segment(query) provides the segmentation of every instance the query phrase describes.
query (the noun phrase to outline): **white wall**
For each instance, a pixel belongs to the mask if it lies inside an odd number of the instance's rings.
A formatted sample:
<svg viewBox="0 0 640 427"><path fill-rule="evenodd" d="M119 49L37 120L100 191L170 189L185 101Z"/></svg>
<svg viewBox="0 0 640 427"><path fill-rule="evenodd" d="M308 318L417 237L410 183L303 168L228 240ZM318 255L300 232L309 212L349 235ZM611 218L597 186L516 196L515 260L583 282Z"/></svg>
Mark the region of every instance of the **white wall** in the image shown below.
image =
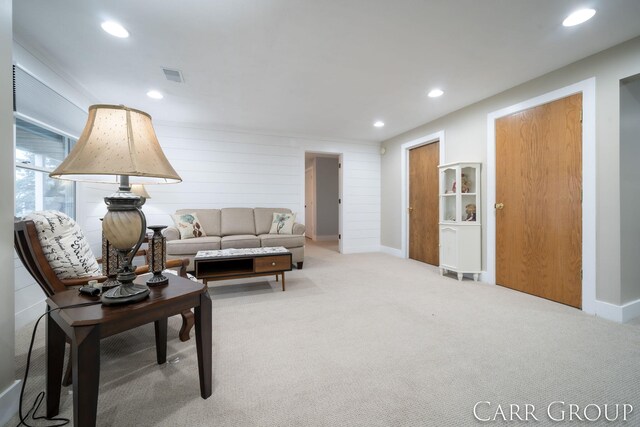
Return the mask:
<svg viewBox="0 0 640 427"><path fill-rule="evenodd" d="M640 196L640 129L640 76L620 84L620 182L621 204L621 261L622 301L640 300Z"/></svg>
<svg viewBox="0 0 640 427"><path fill-rule="evenodd" d="M338 158L317 157L315 160L316 180L316 202L315 206L316 210L316 238L322 239L323 236L330 237L337 236L339 232L339 207L338 203L339 193L339 179Z"/></svg>
<svg viewBox="0 0 640 427"><path fill-rule="evenodd" d="M464 161L479 161L486 165L487 117L490 113L592 77L596 77L596 109L597 191L595 196L597 201L597 229L596 298L619 307L629 302L629 295L622 291L620 271L621 246L620 207L620 178L619 87L621 79L640 73L640 37L607 50L462 109L405 133L383 143L387 151L382 161L382 218L381 241L382 245L400 249L401 200L400 147L402 143L443 130L446 136L445 162ZM483 170L483 217L487 218L486 193L486 171ZM483 231L483 251L486 251L486 232Z"/></svg>
<svg viewBox="0 0 640 427"><path fill-rule="evenodd" d="M41 82L70 101L85 112L89 105L97 101L80 88L60 69L52 69L50 64L46 64L35 56L18 42L13 40L13 63L26 70ZM23 266L17 255L13 251L14 278L14 292L15 329L19 329L44 312L45 306L45 294ZM78 129L74 132L76 137L81 134L83 122ZM14 158L13 151L11 155L12 163ZM40 120L40 116L31 119ZM50 127L53 123L44 123Z"/></svg>
<svg viewBox="0 0 640 427"><path fill-rule="evenodd" d="M16 407L15 356L14 320L14 298L12 286L14 273L13 252L14 169L13 165L14 153L13 134L12 77L11 73L12 57L12 0L0 0L0 142L0 193L2 200L0 204L0 270L3 274L3 279L0 288L0 426L5 423L14 415Z"/></svg>
<svg viewBox="0 0 640 427"><path fill-rule="evenodd" d="M304 191L305 151L343 153L343 210L343 249L345 253L354 252L378 251L380 242L380 165L379 144L366 142L326 140L320 138L274 135L235 131L224 131L182 125L154 123L158 138L168 158L183 180L180 184L145 186L151 197L144 208L148 224L173 224L169 215L182 208L265 207L284 207L296 212L298 221L304 224ZM107 211L102 198L116 189L94 184L80 184L78 195L78 218L95 251L99 250L101 235L99 218Z"/></svg>

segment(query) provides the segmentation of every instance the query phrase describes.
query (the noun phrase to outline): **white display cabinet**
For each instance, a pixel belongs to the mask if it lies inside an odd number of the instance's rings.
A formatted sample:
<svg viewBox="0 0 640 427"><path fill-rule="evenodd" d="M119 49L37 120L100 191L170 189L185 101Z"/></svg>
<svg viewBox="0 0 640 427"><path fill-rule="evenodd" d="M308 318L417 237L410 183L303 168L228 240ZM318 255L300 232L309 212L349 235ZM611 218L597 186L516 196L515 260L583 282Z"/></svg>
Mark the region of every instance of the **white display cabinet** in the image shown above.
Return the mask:
<svg viewBox="0 0 640 427"><path fill-rule="evenodd" d="M458 279L462 280L464 273L473 274L474 280L478 280L481 269L481 203L480 191L481 163L452 163L439 166L440 176L440 215L439 219L440 241L440 273L456 272Z"/></svg>

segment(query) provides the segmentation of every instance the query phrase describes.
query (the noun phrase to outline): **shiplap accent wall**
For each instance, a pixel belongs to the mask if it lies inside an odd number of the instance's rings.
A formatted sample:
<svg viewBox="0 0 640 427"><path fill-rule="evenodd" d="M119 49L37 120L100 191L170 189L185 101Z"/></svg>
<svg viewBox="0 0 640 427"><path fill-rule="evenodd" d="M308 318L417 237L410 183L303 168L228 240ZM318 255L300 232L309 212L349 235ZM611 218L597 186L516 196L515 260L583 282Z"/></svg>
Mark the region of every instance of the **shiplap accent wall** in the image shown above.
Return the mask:
<svg viewBox="0 0 640 427"><path fill-rule="evenodd" d="M305 151L336 153L343 153L343 253L375 251L380 250L380 163L379 144L370 142L327 140L318 138L294 137L234 131L226 131L156 123L154 127L166 155L183 180L180 184L146 186L151 197L143 208L149 224L171 225L172 221L169 215L182 208L263 207L288 207L297 214L297 221L304 224L304 191ZM101 225L99 220L107 210L102 199L116 190L113 186L83 183L78 185L78 220L86 234L94 251L99 254L101 238Z"/></svg>

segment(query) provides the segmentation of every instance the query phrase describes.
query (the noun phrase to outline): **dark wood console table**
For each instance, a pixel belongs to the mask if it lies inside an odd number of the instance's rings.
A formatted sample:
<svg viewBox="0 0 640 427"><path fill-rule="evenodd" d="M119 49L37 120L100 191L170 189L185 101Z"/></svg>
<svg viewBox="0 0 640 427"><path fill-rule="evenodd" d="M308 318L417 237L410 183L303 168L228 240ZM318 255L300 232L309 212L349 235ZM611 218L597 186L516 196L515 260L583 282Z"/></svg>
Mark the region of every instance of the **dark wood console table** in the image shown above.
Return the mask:
<svg viewBox="0 0 640 427"><path fill-rule="evenodd" d="M46 335L47 376L46 383L46 413L49 418L58 415L66 335L71 339L73 391L73 421L75 427L96 426L100 363L100 339L152 322L155 324L157 363L162 364L166 362L167 339L167 318L195 307L195 329L201 397L206 400L211 394L212 366L211 302L206 285L173 275L168 275L169 285L152 288L149 298L134 304L118 306L107 306L97 305L53 311L47 316ZM55 294L46 300L49 309L88 302L100 298L80 295L76 289ZM148 275L137 277L136 282L144 283Z"/></svg>
<svg viewBox="0 0 640 427"><path fill-rule="evenodd" d="M204 251L199 251L194 258L195 278L202 279L205 284L209 281L275 275L277 281L280 274L282 281L282 291L285 291L285 271L292 271L292 254L283 247L273 248L235 249Z"/></svg>

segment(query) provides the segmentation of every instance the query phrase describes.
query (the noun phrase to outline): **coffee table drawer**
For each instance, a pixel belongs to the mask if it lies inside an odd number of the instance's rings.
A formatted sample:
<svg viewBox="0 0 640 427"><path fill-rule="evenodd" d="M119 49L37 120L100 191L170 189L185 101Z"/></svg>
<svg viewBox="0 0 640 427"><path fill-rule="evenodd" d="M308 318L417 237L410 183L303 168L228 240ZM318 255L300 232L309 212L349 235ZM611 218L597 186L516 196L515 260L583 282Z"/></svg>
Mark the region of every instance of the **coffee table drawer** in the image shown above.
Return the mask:
<svg viewBox="0 0 640 427"><path fill-rule="evenodd" d="M264 272L275 271L290 270L291 261L291 257L288 253L287 255L276 256L258 257L255 260L254 268L256 272Z"/></svg>

